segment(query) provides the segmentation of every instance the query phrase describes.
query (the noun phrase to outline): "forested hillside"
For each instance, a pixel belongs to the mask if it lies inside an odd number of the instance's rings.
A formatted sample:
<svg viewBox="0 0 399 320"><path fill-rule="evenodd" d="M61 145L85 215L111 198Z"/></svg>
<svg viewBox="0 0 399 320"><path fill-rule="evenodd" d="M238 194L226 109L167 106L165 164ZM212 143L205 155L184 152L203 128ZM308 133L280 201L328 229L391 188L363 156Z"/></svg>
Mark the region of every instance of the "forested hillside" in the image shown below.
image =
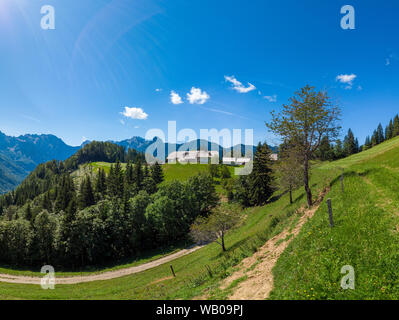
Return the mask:
<svg viewBox="0 0 399 320"><path fill-rule="evenodd" d="M51 160L64 160L69 157L77 151L80 147L72 147L67 145L60 139L52 135L25 135L17 137L11 137L0 132L0 194L13 189L39 164Z"/></svg>
<svg viewBox="0 0 399 320"><path fill-rule="evenodd" d="M207 175L194 176L185 182L172 181L159 185L163 180L163 172L159 163L150 167L145 163L143 154L130 149L127 153L123 147L107 142L94 142L87 145L65 161L52 161L38 166L16 190L0 197L0 238L1 262L16 265L41 265L46 262L56 266L71 267L99 264L133 255L146 250L178 241L186 237L191 224L198 215L205 215L217 204L218 200L211 177ZM88 176L84 177L78 188L71 174L81 164L89 163L95 161L104 161L113 163L108 174L102 169L98 170L94 181ZM121 162L128 162L124 171Z"/></svg>

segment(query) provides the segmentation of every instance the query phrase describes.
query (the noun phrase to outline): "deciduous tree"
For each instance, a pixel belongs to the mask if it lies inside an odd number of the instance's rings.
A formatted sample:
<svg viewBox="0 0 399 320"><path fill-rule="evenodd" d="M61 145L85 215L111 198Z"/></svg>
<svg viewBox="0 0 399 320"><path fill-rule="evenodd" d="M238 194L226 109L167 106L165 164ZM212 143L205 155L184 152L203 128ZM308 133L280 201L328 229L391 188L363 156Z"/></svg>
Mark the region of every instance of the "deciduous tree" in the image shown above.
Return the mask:
<svg viewBox="0 0 399 320"><path fill-rule="evenodd" d="M311 190L309 186L309 179L310 161L315 151L319 148L322 138L327 135L333 141L337 136L340 128L337 124L340 114L340 110L338 106L334 105L326 92L316 92L314 87L306 86L297 92L290 100L290 103L283 105L281 113L271 112L272 120L266 124L270 130L284 139L292 142L296 145L303 162L303 173L304 185L307 196L307 202L310 207L313 203Z"/></svg>

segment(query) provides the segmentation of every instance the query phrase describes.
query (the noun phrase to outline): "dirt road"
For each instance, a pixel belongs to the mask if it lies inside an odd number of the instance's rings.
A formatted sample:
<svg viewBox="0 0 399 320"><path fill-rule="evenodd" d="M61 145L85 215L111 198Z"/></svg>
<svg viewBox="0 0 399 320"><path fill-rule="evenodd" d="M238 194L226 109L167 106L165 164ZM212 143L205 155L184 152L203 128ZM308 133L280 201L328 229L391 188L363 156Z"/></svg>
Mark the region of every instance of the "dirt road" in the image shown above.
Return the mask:
<svg viewBox="0 0 399 320"><path fill-rule="evenodd" d="M204 246L197 246L191 248L185 249L178 252L153 261L140 265L123 269L112 271L91 275L84 276L64 277L57 277L57 274L55 274L55 284L73 284L96 281L107 280L121 277L141 272L161 265L172 261L176 259L194 252L202 248ZM41 281L41 277L31 277L12 275L4 274L0 274L0 282L14 283L21 284L35 284L40 285Z"/></svg>
<svg viewBox="0 0 399 320"><path fill-rule="evenodd" d="M241 269L234 273L221 284L221 289L227 288L233 281L245 276L248 278L240 283L235 291L229 298L231 300L262 300L268 298L273 288L273 275L272 270L281 254L282 254L289 244L299 233L303 225L312 217L319 207L328 191L326 188L321 194L313 207L304 211L297 224L292 230L286 230L267 241L265 245L258 250L254 255L243 260Z"/></svg>

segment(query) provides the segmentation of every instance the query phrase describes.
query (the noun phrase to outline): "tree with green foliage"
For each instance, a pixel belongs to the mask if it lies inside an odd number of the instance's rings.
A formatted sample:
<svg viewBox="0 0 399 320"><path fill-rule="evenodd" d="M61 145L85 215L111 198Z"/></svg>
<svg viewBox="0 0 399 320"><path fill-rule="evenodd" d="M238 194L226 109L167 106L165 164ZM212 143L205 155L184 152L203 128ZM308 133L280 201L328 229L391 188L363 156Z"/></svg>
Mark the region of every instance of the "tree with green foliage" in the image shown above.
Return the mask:
<svg viewBox="0 0 399 320"><path fill-rule="evenodd" d="M213 163L209 164L208 165L208 170L209 174L212 178L216 178L219 177L219 168L217 164L211 164Z"/></svg>
<svg viewBox="0 0 399 320"><path fill-rule="evenodd" d="M43 264L47 263L51 263L56 250L56 240L58 232L59 222L55 215L50 214L45 210L37 215L34 221L35 237L35 242L38 248L38 258Z"/></svg>
<svg viewBox="0 0 399 320"><path fill-rule="evenodd" d="M79 197L79 208L82 209L91 206L95 204L95 199L93 191L92 186L91 180L89 176L86 176L82 181L81 183Z"/></svg>
<svg viewBox="0 0 399 320"><path fill-rule="evenodd" d="M397 115L394 117L393 124L393 137L395 137L399 135L399 115Z"/></svg>
<svg viewBox="0 0 399 320"><path fill-rule="evenodd" d="M292 146L287 143L280 146L279 158L276 170L278 174L278 180L280 187L284 190L288 190L289 194L290 204L293 204L292 191L301 186L303 182L303 163L300 158L296 153L295 146Z"/></svg>
<svg viewBox="0 0 399 320"><path fill-rule="evenodd" d="M307 202L310 207L313 203L312 194L309 184L309 178L310 162L315 152L319 147L323 137L327 136L333 141L338 135L340 128L337 124L340 114L340 109L332 103L326 92L316 92L314 88L308 85L299 91L290 99L290 103L282 106L282 112L278 114L271 112L272 120L266 124L270 130L285 140L293 142L297 146L298 154L303 162L303 167L304 185L307 197Z"/></svg>
<svg viewBox="0 0 399 320"><path fill-rule="evenodd" d="M379 144L383 142L384 142L385 138L384 140L384 131L382 126L381 123L380 123L377 128L376 143Z"/></svg>
<svg viewBox="0 0 399 320"><path fill-rule="evenodd" d="M95 191L96 193L101 195L105 195L107 187L106 178L106 174L104 169L102 168L100 168L97 172L97 176L95 184Z"/></svg>
<svg viewBox="0 0 399 320"><path fill-rule="evenodd" d="M226 166L228 165L221 165L220 168L220 175L222 179L230 179L231 177L231 173L228 167Z"/></svg>
<svg viewBox="0 0 399 320"><path fill-rule="evenodd" d="M340 159L344 157L345 156L344 153L342 142L340 139L337 139L335 143L334 150L334 159Z"/></svg>
<svg viewBox="0 0 399 320"><path fill-rule="evenodd" d="M210 215L206 217L202 216L199 216L192 225L190 233L194 241L200 243L217 242L221 247L223 252L226 252L225 237L227 232L238 224L240 220L241 207L236 204L224 203L214 209Z"/></svg>
<svg viewBox="0 0 399 320"><path fill-rule="evenodd" d="M149 175L145 177L143 181L143 189L149 194L154 194L157 190L157 185L152 176L150 175Z"/></svg>
<svg viewBox="0 0 399 320"><path fill-rule="evenodd" d="M251 205L258 206L266 204L266 203L274 192L273 181L273 173L272 166L273 162L271 158L272 151L266 143L259 143L256 149L253 162L253 167L252 171L249 176L249 186L251 197Z"/></svg>
<svg viewBox="0 0 399 320"><path fill-rule="evenodd" d="M371 148L372 146L372 145L371 141L370 136L367 136L365 140L364 147L363 145L363 150L367 150Z"/></svg>
<svg viewBox="0 0 399 320"><path fill-rule="evenodd" d="M386 139L392 139L394 136L394 130L393 123L392 119L391 119L388 126L388 138Z"/></svg>
<svg viewBox="0 0 399 320"><path fill-rule="evenodd" d="M162 167L158 162L154 162L156 163L151 167L151 175L153 179L157 185L163 182L164 180L164 176L163 172Z"/></svg>
<svg viewBox="0 0 399 320"><path fill-rule="evenodd" d="M325 161L330 161L334 159L334 151L329 139L328 136L324 136L321 141L319 149L315 152L315 157L320 160Z"/></svg>
<svg viewBox="0 0 399 320"><path fill-rule="evenodd" d="M371 138L371 146L373 147L377 145L378 143L378 137L377 130L374 130Z"/></svg>
<svg viewBox="0 0 399 320"><path fill-rule="evenodd" d="M72 177L67 173L66 173L62 175L60 185L57 191L55 206L56 211L59 211L67 209L71 201L76 197L76 193Z"/></svg>
<svg viewBox="0 0 399 320"><path fill-rule="evenodd" d="M135 184L135 187L137 191L136 193L143 188L142 187L142 186L144 178L143 167L142 169L143 164L141 160L142 159L138 159L134 165L133 172L133 180Z"/></svg>
<svg viewBox="0 0 399 320"><path fill-rule="evenodd" d="M347 135L345 136L344 143L344 153L346 157L357 153L358 151L358 143L356 143L356 140L353 133L351 129L349 129Z"/></svg>
<svg viewBox="0 0 399 320"><path fill-rule="evenodd" d="M25 214L25 219L28 221L32 221L33 216L32 214L31 205L32 204L28 203Z"/></svg>

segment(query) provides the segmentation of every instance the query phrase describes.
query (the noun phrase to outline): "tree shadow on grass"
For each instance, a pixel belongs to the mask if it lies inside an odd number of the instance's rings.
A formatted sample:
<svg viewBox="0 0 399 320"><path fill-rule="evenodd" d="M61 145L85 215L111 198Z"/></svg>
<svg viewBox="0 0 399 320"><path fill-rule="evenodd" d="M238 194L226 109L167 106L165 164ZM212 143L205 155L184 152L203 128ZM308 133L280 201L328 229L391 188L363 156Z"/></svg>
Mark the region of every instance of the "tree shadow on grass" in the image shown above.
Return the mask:
<svg viewBox="0 0 399 320"><path fill-rule="evenodd" d="M133 256L127 258L121 259L107 263L100 264L96 266L87 266L79 268L64 267L59 265L54 265L57 271L57 272L68 273L93 273L100 272L120 266L125 266L126 268L130 265L141 260L147 260L142 262L142 264L158 259L165 255L171 254L176 251L179 250L190 248L195 245L191 241L187 240L183 240L175 244L167 245L160 248L153 249L144 251L137 254ZM14 266L7 264L0 263L0 268L7 269L14 271L27 272L40 272L41 267L35 266ZM153 259L150 258L157 256L157 258ZM140 265L141 263L137 264Z"/></svg>

